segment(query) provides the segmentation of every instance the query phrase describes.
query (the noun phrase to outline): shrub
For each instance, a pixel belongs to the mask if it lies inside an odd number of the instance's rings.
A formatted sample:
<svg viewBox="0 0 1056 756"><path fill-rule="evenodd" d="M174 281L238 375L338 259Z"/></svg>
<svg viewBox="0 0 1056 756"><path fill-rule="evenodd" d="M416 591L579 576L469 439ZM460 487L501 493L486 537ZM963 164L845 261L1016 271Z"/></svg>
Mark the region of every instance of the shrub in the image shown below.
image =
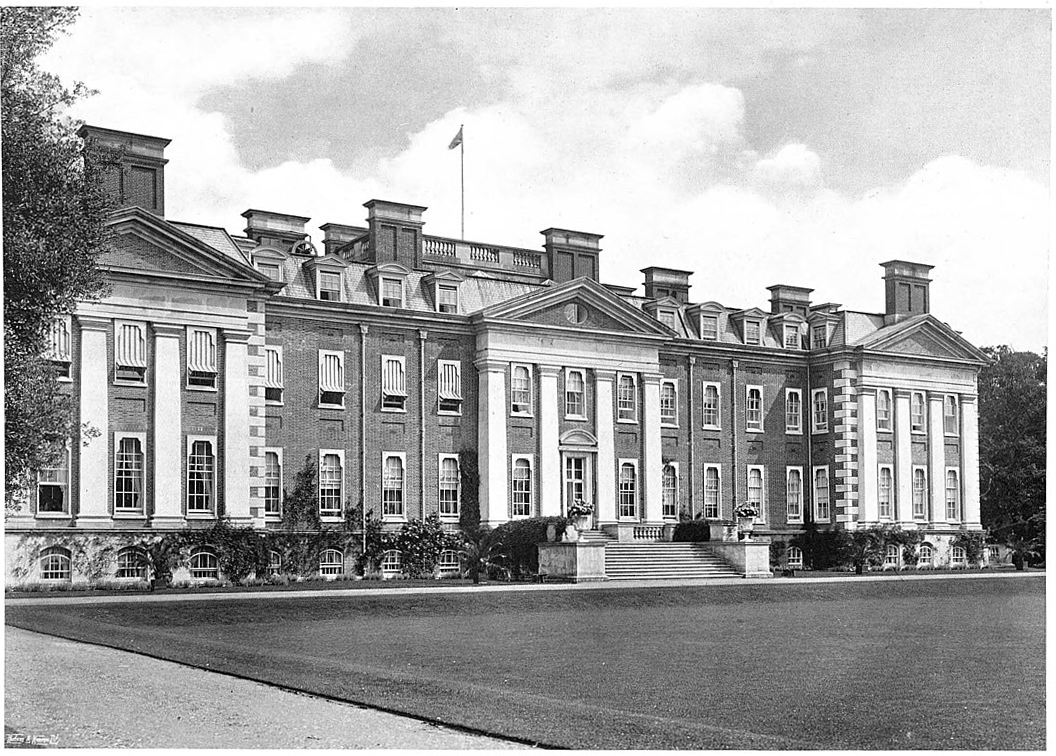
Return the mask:
<svg viewBox="0 0 1056 756"><path fill-rule="evenodd" d="M710 540L710 527L708 521L704 520L685 520L676 523L673 533L672 540L676 542L702 542Z"/></svg>
<svg viewBox="0 0 1056 756"><path fill-rule="evenodd" d="M772 569L779 569L783 567L787 549L785 542L778 540L774 540L770 542L769 551L769 561Z"/></svg>
<svg viewBox="0 0 1056 756"><path fill-rule="evenodd" d="M506 567L512 578L517 579L524 575L537 575L539 568L537 544L547 541L547 528L552 525L559 532L563 531L570 522L566 517L539 517L527 519L510 521L499 526L488 536L488 545L500 552Z"/></svg>

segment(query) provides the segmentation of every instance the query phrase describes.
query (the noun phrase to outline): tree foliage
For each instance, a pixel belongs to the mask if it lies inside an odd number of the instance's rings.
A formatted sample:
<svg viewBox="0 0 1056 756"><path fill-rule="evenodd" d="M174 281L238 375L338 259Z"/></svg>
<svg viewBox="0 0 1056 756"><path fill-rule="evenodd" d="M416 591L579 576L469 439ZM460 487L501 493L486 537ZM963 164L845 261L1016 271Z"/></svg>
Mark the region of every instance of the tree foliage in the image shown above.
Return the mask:
<svg viewBox="0 0 1056 756"><path fill-rule="evenodd" d="M68 90L56 77L39 69L36 59L75 21L76 9L52 7L0 7L0 117L2 136L5 404L5 454L8 503L30 472L54 461L68 438L78 437L68 401L60 395L51 366L42 358L46 329L54 316L72 312L77 301L100 296L104 286L95 260L108 241L103 222L110 207L97 177L86 171L75 123L62 115L64 109L89 92L80 83Z"/></svg>
<svg viewBox="0 0 1056 756"><path fill-rule="evenodd" d="M992 362L982 369L979 378L981 511L982 524L999 540L1006 543L1019 540L1034 541L1043 548L1045 523L1046 445L1046 385L1047 355L1014 351L1008 346L983 348Z"/></svg>

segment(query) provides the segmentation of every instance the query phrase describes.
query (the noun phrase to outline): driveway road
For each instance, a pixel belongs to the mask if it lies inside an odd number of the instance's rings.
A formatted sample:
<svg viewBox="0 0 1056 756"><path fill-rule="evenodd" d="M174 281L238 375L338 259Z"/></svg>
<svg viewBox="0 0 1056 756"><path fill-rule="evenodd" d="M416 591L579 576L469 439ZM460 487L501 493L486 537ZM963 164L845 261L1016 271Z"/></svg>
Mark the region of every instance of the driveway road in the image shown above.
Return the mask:
<svg viewBox="0 0 1056 756"><path fill-rule="evenodd" d="M9 740L12 734L47 738L53 747L142 748L185 748L480 749L521 748L506 741L469 734L386 713L273 688L269 686L112 649L69 641L5 626L5 726Z"/></svg>

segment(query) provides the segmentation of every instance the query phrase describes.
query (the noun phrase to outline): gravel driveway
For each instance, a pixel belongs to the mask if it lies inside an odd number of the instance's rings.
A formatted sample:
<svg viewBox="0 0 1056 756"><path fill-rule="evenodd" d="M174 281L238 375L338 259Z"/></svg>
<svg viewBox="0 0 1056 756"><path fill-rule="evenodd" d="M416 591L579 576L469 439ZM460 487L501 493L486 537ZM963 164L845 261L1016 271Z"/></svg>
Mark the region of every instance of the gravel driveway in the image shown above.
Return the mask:
<svg viewBox="0 0 1056 756"><path fill-rule="evenodd" d="M378 711L285 691L256 683L120 651L60 639L5 626L5 730L9 745L26 736L45 737L52 747L145 748L245 748L496 749L521 747L505 741L469 734Z"/></svg>

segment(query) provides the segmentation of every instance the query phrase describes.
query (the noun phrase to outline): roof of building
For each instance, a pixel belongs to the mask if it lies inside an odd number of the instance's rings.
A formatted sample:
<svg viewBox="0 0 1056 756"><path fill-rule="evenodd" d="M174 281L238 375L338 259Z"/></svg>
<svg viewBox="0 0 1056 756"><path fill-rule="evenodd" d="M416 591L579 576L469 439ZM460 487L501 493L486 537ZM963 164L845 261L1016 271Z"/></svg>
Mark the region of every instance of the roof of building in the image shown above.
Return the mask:
<svg viewBox="0 0 1056 756"><path fill-rule="evenodd" d="M230 258L249 265L250 261L248 256L224 228L176 221L168 221L173 225L191 235Z"/></svg>

